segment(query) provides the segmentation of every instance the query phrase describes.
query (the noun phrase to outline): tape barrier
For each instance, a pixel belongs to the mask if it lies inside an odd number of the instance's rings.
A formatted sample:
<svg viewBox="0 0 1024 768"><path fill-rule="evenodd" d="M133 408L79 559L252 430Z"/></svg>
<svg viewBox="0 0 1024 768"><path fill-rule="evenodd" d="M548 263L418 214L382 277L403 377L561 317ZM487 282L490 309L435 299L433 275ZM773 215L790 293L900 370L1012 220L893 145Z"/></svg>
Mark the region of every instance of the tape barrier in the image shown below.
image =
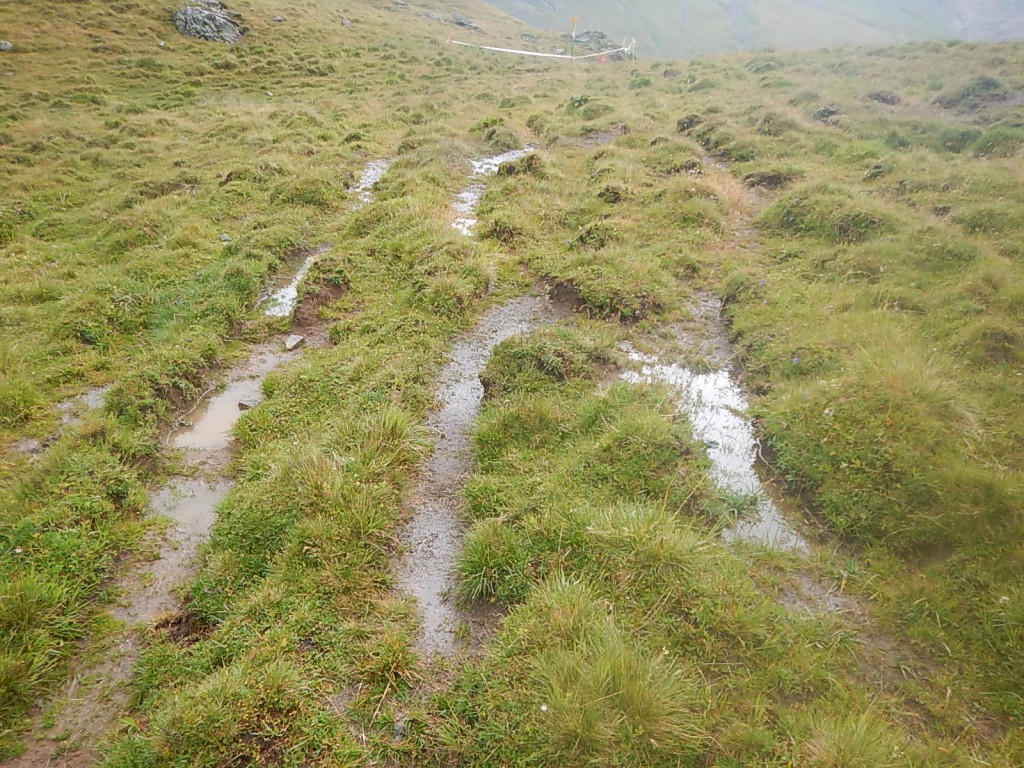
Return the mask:
<svg viewBox="0 0 1024 768"><path fill-rule="evenodd" d="M448 43L461 46L496 52L546 58L565 59L577 60L610 56L617 53L629 54L633 50L635 43L606 51L582 55L577 55L546 53L472 44L460 41L449 39Z"/></svg>

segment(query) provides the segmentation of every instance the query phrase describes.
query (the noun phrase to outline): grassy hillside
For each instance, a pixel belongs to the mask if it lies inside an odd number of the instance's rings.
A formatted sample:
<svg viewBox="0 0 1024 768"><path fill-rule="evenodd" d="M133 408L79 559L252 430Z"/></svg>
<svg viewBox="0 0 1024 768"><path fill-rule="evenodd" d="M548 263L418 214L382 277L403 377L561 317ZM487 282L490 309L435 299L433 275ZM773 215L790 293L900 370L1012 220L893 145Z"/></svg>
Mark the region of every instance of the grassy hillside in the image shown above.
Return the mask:
<svg viewBox="0 0 1024 768"><path fill-rule="evenodd" d="M1024 44L921 44L819 53L763 53L692 61L566 65L446 46L448 35L511 46L527 28L479 3L457 5L481 30L453 27L449 4L237 1L248 34L234 47L180 37L163 2L38 2L30 12L0 4L0 35L15 46L1 55L0 324L0 758L33 753L36 733L61 716L49 698L69 676L134 637L143 652L128 681L129 704L101 743L104 766L278 764L299 765L961 766L1023 762L1024 541L1024 358ZM255 307L263 292L315 248L324 253L300 289L331 341L272 373L262 402L238 422L229 472L234 482L172 624L128 629L109 617L117 577L134 571L160 535L147 499L182 463L166 437L228 364L292 325ZM471 438L474 468L463 489L467 527L455 599L499 608L474 650L444 660L418 654L416 605L394 583L413 485L434 437L424 428L448 349L490 306L548 286L575 308L571 318L498 345L482 375L487 397ZM708 297L720 299L772 478L793 500L792 522L811 542L808 556L722 541L721 531L751 506L708 480L709 453L665 387L627 385L625 343L703 371L710 367ZM471 160L529 144L536 154L489 179L473 238L452 229L453 201L467 183ZM58 404L99 385L110 386L104 406L63 427ZM395 159L366 207L355 206L359 170L375 159Z"/></svg>
<svg viewBox="0 0 1024 768"><path fill-rule="evenodd" d="M964 1L900 0L885 3L878 0L772 0L757 2L753 0L682 0L675 2L644 0L629 3L576 1L552 3L535 0L492 0L491 4L535 26L560 32L569 32L571 17L578 16L582 29L599 29L615 40L637 38L640 56L689 57L771 47L782 50L821 48L840 45L886 45L911 41L944 39L981 40L1021 39L1024 35L1024 12L1015 4L1004 0Z"/></svg>

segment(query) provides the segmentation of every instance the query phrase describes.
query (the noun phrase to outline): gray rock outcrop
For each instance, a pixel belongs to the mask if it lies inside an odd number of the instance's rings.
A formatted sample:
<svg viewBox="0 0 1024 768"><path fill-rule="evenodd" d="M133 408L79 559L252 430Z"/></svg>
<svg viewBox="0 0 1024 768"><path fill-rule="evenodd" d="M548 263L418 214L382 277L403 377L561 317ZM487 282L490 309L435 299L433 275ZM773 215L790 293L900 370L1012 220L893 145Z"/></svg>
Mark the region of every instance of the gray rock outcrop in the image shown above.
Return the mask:
<svg viewBox="0 0 1024 768"><path fill-rule="evenodd" d="M4 40L0 40L0 52L5 52L9 51L13 49L13 44L8 41Z"/></svg>
<svg viewBox="0 0 1024 768"><path fill-rule="evenodd" d="M203 40L236 44L243 35L243 31L237 21L239 14L229 12L223 4L214 0L208 0L200 5L187 6L178 10L174 15L175 26L184 35Z"/></svg>
<svg viewBox="0 0 1024 768"><path fill-rule="evenodd" d="M479 30L479 26L469 18L457 12L453 12L452 17L452 22L454 25L473 30Z"/></svg>

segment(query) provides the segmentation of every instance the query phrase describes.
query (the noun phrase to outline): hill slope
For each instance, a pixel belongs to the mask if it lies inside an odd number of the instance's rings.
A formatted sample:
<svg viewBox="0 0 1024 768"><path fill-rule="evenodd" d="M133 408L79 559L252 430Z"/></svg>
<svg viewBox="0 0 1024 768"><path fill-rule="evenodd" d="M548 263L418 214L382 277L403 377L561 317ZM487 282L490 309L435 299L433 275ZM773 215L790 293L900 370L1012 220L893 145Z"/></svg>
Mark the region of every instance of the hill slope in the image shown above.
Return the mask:
<svg viewBox="0 0 1024 768"><path fill-rule="evenodd" d="M914 40L954 39L995 41L1024 38L1024 7L1015 0L859 0L852 2L841 0L642 0L626 3L615 0L489 0L492 4L535 26L561 32L570 30L570 17L577 16L582 29L599 29L615 39L636 37L641 55L691 58L695 55L761 48L804 49L841 45L883 45Z"/></svg>
<svg viewBox="0 0 1024 768"><path fill-rule="evenodd" d="M0 4L0 28L14 46L0 53L0 494L0 761L114 768L203 766L660 766L957 768L1024 764L1024 388L1024 45L910 43L867 51L738 54L683 63L583 64L508 56L444 44L450 34L510 46L529 30L492 7L462 0L454 19L449 1L236 0L248 32L236 46L199 42L177 34L165 0L42 0ZM462 652L438 660L419 646L421 603L401 588L396 568L427 477L462 517L425 544L457 560L451 597L466 609L449 633ZM191 571L169 584L144 570L179 549L150 509L182 480L216 485L194 499L212 526ZM750 436L741 462L755 486L727 484L717 463L725 441L707 436L684 383L729 381L726 415ZM758 519L762 487L807 549L792 551L723 535ZM505 326L525 333L498 344L492 309L543 304L548 291L564 311ZM217 392L227 371L270 367L259 393ZM232 419L197 453L174 438L212 415ZM119 619L132 590L168 598L161 615ZM261 297L296 280L295 316L267 313ZM73 715L86 701L104 726L85 729ZM525 150L513 163L481 162ZM293 332L307 341L284 355Z"/></svg>

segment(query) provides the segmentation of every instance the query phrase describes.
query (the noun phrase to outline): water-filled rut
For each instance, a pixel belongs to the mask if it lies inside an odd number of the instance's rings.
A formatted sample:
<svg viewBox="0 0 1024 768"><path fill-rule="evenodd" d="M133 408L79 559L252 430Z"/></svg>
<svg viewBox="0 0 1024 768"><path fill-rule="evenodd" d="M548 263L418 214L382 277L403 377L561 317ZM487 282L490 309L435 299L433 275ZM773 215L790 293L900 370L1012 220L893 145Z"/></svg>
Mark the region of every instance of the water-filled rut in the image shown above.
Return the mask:
<svg viewBox="0 0 1024 768"><path fill-rule="evenodd" d="M710 360L714 369L706 372L694 370L679 364L662 362L654 356L627 349L628 356L639 369L625 371L622 378L633 383L660 382L670 387L680 407L690 419L695 436L705 444L712 467L710 479L721 489L740 496L752 497L756 502L751 513L723 531L727 541L746 541L807 554L809 550L807 542L788 521L782 510L786 500L763 481L759 473L759 442L749 415L747 396L731 369L732 354L729 348L728 334L721 317L721 304L715 300L705 296L696 309L696 314L703 327L702 351Z"/></svg>
<svg viewBox="0 0 1024 768"><path fill-rule="evenodd" d="M482 199L486 191L486 186L478 181L474 181L460 192L456 198L453 207L457 215L451 226L466 236L472 236L474 228L477 222L476 213ZM521 150L512 150L490 157L470 161L472 169L470 180L480 179L497 174L500 167L503 163L513 162L525 157L535 151L531 145Z"/></svg>
<svg viewBox="0 0 1024 768"><path fill-rule="evenodd" d="M470 431L479 413L484 393L480 376L495 347L505 340L565 317L569 313L557 307L545 296L528 296L511 300L489 311L473 332L456 343L437 383L438 408L431 414L427 425L438 434L434 452L424 467L418 484L411 498L412 518L404 537L407 552L399 566L398 581L401 588L416 599L422 623L419 649L425 654L440 653L449 656L459 648L459 628L468 618L448 597L454 582L454 569L463 538L463 521L460 512L460 494L472 465Z"/></svg>
<svg viewBox="0 0 1024 768"><path fill-rule="evenodd" d="M96 763L98 742L113 729L128 704L127 682L143 648L135 629L151 625L179 609L178 590L195 576L199 549L208 538L216 517L216 508L235 484L226 472L233 453L231 432L244 411L259 405L264 380L272 371L300 356L303 341L317 346L326 342L326 328L318 326L304 329L305 337L281 335L253 348L248 358L224 373L221 387L212 396L204 397L168 436L167 444L182 450L187 474L174 478L152 495L150 512L169 521L166 532L155 544L155 557L117 582L120 601L109 613L126 625L95 662L78 665L62 691L50 703L52 723L40 724L27 740L26 752L4 766L31 768L59 763L65 766L84 766ZM299 304L298 287L326 246L311 250L295 275L260 300L257 307L267 316L290 318ZM368 164L353 191L357 198L351 209L358 209L372 202L372 188L388 169L390 161L374 161ZM74 426L83 410L100 407L107 389L98 389L60 406L64 424Z"/></svg>

